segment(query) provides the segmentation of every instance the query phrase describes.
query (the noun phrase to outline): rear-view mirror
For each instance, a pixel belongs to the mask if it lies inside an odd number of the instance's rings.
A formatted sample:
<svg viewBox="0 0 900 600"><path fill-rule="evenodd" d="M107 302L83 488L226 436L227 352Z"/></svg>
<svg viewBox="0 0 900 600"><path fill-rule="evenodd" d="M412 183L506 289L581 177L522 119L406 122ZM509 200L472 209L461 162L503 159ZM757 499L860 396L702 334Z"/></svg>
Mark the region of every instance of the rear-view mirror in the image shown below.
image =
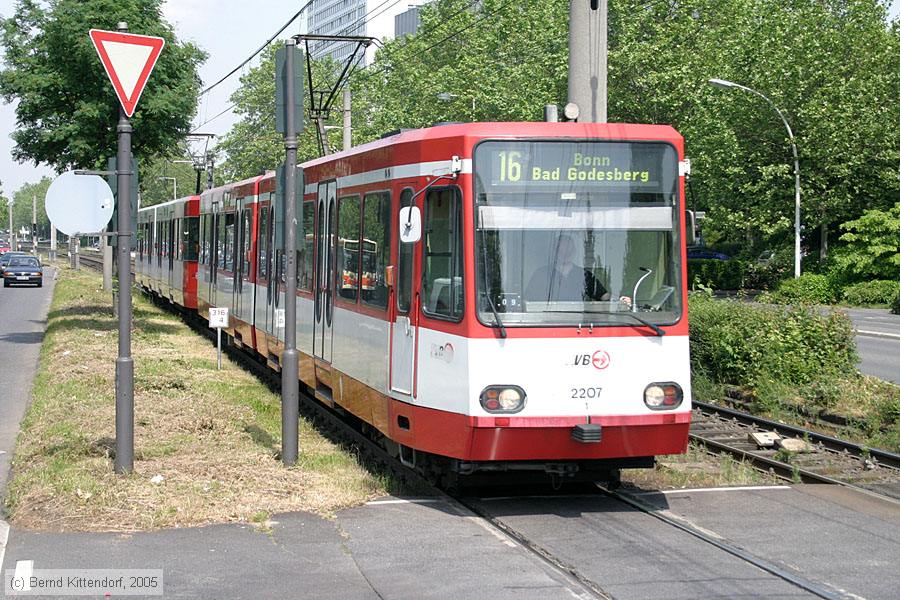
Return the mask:
<svg viewBox="0 0 900 600"><path fill-rule="evenodd" d="M421 213L417 206L401 208L399 215L399 223L400 241L403 243L413 243L418 242L421 238Z"/></svg>

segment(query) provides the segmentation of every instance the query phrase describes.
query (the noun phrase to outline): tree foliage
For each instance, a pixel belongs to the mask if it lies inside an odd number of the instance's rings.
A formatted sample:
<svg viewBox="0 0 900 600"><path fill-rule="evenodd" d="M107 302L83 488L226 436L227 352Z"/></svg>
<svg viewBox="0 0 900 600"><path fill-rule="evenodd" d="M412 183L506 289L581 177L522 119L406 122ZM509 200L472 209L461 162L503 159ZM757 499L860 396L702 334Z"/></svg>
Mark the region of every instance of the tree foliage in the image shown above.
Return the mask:
<svg viewBox="0 0 900 600"><path fill-rule="evenodd" d="M283 46L283 42L275 42L266 49L259 65L251 69L240 79L241 85L231 97L235 112L241 117L216 148L226 156L221 171L224 181L235 181L258 175L268 170L272 170L284 162L284 136L275 130L275 55L278 48ZM319 153L314 125L308 121L306 128L298 137L298 162L318 157ZM327 60L313 61L313 77L317 88L331 85L336 79L337 65ZM328 134L332 148L339 148L340 132ZM308 108L309 96L308 82L304 80L304 106ZM341 121L335 112L329 124L336 125Z"/></svg>
<svg viewBox="0 0 900 600"><path fill-rule="evenodd" d="M888 210L871 209L867 211L858 219L844 223L841 227L845 232L840 239L846 244L835 256L835 266L837 271L850 281L876 280L878 279L900 281L900 201Z"/></svg>
<svg viewBox="0 0 900 600"><path fill-rule="evenodd" d="M118 22L126 21L131 32L164 37L167 41L132 121L134 128L133 151L138 157L157 153L173 145L187 133L196 110L200 81L196 71L206 54L191 43L179 43L170 25L163 20L160 9L163 0L19 0L14 15L0 21L0 40L4 46L6 69L0 73L0 94L7 102L18 101L16 110L18 129L11 134L16 143L12 156L20 161L46 162L61 171L69 167L91 167L105 164L106 157L115 155L118 102L87 33L92 28L115 30Z"/></svg>
<svg viewBox="0 0 900 600"><path fill-rule="evenodd" d="M859 216L865 207L890 207L900 189L900 115L900 28L888 23L883 2L876 0L696 0L686 3L627 0L609 4L609 121L672 124L685 136L688 155L693 159L698 209L707 210L705 237L711 242L740 240L745 255L755 257L761 250L792 244L794 179L791 151L785 128L776 113L760 98L744 92L719 90L706 83L711 77L728 79L765 93L783 112L793 128L800 157L804 243L816 242L821 223L834 232L840 223ZM368 141L397 128L427 126L440 121L496 121L539 120L544 103L566 103L568 46L568 1L438 0L422 8L419 34L390 41L378 54L376 63L354 81L355 142ZM449 103L437 100L441 92L452 94Z"/></svg>
<svg viewBox="0 0 900 600"><path fill-rule="evenodd" d="M46 193L52 181L49 177L44 176L39 182L23 184L12 196L13 202L13 227L17 232L23 227L31 229L33 214L33 201L36 200L38 230L40 237L48 237L50 224L44 208ZM4 219L0 224L0 228L4 229L8 228L8 213L5 209L2 213ZM5 197L1 202L6 205Z"/></svg>

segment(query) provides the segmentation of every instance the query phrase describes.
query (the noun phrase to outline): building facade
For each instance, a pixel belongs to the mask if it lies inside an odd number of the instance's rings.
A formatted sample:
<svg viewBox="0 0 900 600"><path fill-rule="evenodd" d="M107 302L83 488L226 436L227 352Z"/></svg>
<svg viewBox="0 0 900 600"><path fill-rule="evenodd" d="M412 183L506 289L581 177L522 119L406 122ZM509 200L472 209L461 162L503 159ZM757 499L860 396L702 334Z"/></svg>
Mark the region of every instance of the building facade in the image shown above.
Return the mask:
<svg viewBox="0 0 900 600"><path fill-rule="evenodd" d="M368 36L381 40L389 39L395 36L395 17L407 11L412 3L408 0L314 0L307 13L306 24L308 34L333 35ZM321 42L310 46L312 57L317 58L329 55L339 62L347 61L354 49L355 43ZM373 63L376 49L373 44L366 53L365 65Z"/></svg>

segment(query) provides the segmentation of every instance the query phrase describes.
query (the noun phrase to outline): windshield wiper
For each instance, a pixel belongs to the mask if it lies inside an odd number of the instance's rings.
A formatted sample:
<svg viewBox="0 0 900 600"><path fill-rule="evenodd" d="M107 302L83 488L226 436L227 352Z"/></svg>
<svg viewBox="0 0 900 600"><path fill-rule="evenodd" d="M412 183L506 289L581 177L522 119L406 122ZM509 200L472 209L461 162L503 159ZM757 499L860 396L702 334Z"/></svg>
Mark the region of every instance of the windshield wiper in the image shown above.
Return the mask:
<svg viewBox="0 0 900 600"><path fill-rule="evenodd" d="M507 337L507 332L501 320L498 312L490 295L489 286L489 280L487 272L488 264L488 258L486 246L486 242L483 230L482 230L481 240L482 244L483 266L482 270L484 282L484 293L495 320L496 325L499 329L500 337L504 339Z"/></svg>
<svg viewBox="0 0 900 600"><path fill-rule="evenodd" d="M613 313L619 315L625 315L630 317L634 319L644 325L650 328L655 332L657 336L661 337L665 335L665 331L656 325L638 316L633 312L624 312L620 313Z"/></svg>
<svg viewBox="0 0 900 600"><path fill-rule="evenodd" d="M584 315L591 314L601 314L613 316L617 316L621 315L630 317L636 320L642 324L652 329L656 334L656 335L661 337L665 335L665 331L656 325L642 318L631 312L590 313L585 312L587 311L563 310L556 310L548 309L542 312L557 314L580 314Z"/></svg>

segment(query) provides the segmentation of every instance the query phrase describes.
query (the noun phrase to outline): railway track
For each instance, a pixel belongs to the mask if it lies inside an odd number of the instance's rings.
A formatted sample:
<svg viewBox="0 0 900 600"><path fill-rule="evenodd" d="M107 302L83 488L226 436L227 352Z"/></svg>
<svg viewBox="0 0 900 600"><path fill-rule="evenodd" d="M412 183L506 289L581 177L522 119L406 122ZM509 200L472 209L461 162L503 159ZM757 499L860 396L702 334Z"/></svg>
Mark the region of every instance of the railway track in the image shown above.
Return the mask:
<svg viewBox="0 0 900 600"><path fill-rule="evenodd" d="M702 402L695 401L690 437L714 453L726 453L793 482L826 483L851 487L900 501L900 455L881 450L869 448L810 430L766 419L732 409ZM780 448L777 442L772 447L762 447L750 437L755 433L770 433L782 440L792 440L797 449Z"/></svg>
<svg viewBox="0 0 900 600"><path fill-rule="evenodd" d="M519 545L540 560L567 582L574 596L581 599L615 600L614 596L605 590L600 583L589 578L577 565L569 564L521 532L510 526L500 517L485 509L477 497L467 497L458 493L449 493L424 477L410 470L366 434L364 429L346 420L346 416L321 404L309 392L301 387L300 400L301 415L308 419L319 431L354 454L368 467L390 473L398 480L426 493L442 499L464 516L473 514L480 519L484 527ZM593 493L609 496L634 509L650 515L689 535L699 539L743 561L816 597L826 600L839 600L847 597L790 569L763 559L723 539L653 507L630 495L597 485ZM242 364L276 391L280 390L281 378L263 362L245 350L227 346L226 351L230 357ZM191 327L214 343L215 337L205 321L194 315L180 311L170 303L151 296L155 303L181 315ZM703 417L696 422L710 424L711 420ZM798 428L782 427L781 431L798 431ZM738 415L728 415L722 419L738 419ZM830 445L847 443L835 439ZM720 408L710 406L709 410L714 413ZM739 412L740 417L753 417ZM707 410L705 405L696 410ZM725 413L738 413L725 409Z"/></svg>

